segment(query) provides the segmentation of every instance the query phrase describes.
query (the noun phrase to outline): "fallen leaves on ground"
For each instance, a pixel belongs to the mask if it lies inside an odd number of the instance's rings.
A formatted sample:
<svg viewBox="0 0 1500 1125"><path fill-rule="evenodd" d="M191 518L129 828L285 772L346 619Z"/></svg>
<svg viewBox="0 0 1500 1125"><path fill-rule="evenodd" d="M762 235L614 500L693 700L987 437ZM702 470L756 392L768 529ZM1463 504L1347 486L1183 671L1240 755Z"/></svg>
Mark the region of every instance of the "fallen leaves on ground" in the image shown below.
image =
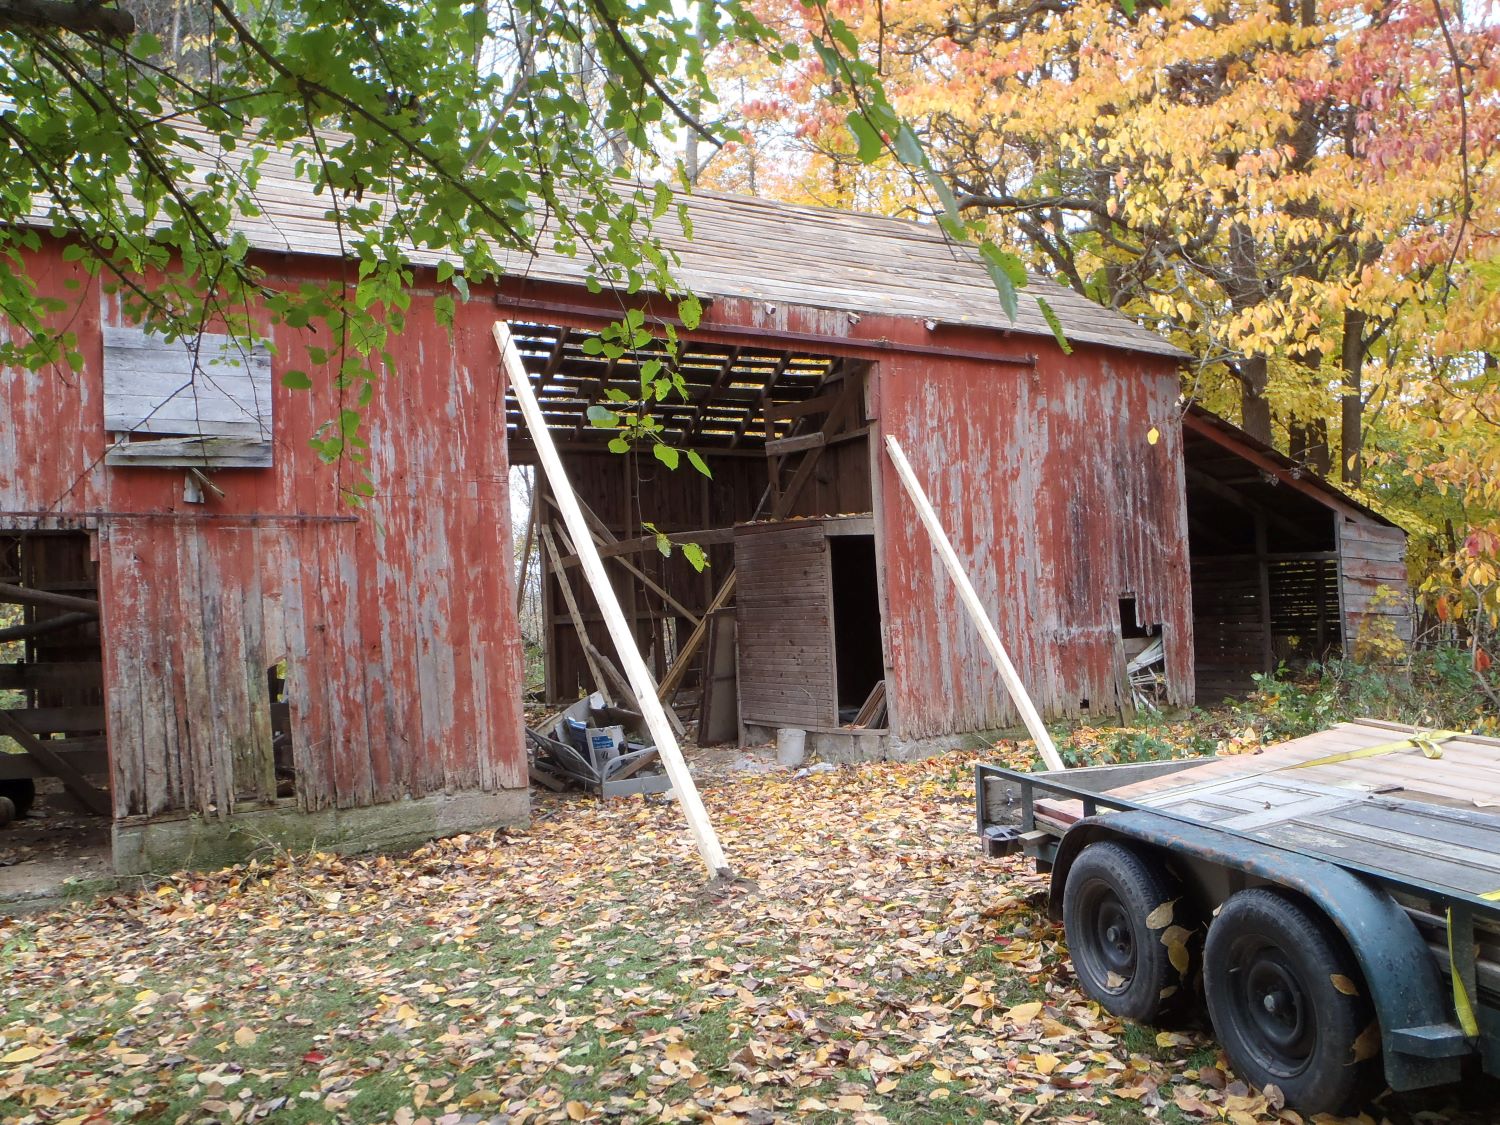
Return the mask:
<svg viewBox="0 0 1500 1125"><path fill-rule="evenodd" d="M6 1123L338 1121L433 1125L557 1121L765 1123L774 1121L1227 1122L1302 1122L1238 1080L1205 1034L1124 1026L1077 992L1058 928L1045 918L1046 881L1020 860L983 859L972 836L972 754L877 765L806 775L753 776L704 794L738 879L707 885L675 804L660 798L543 802L530 829L443 840L406 857L282 856L0 924L6 976L0 986L0 1115Z"/></svg>

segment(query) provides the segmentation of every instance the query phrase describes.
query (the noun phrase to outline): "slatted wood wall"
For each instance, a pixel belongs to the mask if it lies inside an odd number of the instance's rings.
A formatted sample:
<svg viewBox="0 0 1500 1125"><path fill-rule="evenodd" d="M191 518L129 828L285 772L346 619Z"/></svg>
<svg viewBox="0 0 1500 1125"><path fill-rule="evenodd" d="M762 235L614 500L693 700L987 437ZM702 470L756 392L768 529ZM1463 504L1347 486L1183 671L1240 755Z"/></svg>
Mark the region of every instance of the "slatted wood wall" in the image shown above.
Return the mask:
<svg viewBox="0 0 1500 1125"><path fill-rule="evenodd" d="M1414 636L1408 574L1405 561L1406 537L1401 528L1345 518L1339 520L1339 543L1341 574L1342 604L1348 648L1356 645L1363 630L1384 624L1402 641L1409 644Z"/></svg>
<svg viewBox="0 0 1500 1125"><path fill-rule="evenodd" d="M837 726L837 682L834 642L832 573L828 540L820 520L776 524L758 524L736 529L735 558L738 581L737 639L741 723L825 728Z"/></svg>

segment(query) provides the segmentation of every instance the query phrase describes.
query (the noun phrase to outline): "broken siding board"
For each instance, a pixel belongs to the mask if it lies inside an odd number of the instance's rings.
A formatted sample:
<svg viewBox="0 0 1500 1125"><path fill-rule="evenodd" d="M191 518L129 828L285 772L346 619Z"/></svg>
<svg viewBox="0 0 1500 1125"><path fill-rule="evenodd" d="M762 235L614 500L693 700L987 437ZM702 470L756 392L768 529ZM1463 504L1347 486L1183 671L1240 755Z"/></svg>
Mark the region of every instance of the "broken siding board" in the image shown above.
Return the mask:
<svg viewBox="0 0 1500 1125"><path fill-rule="evenodd" d="M1400 528L1378 524L1373 521L1344 518L1338 520L1341 598L1346 652L1350 652L1371 619L1384 619L1402 641L1410 643L1414 626L1405 561L1405 533Z"/></svg>
<svg viewBox="0 0 1500 1125"><path fill-rule="evenodd" d="M270 442L247 438L225 437L165 437L142 441L119 442L109 447L105 454L104 464L114 466L134 466L165 468L270 468L273 463L273 448Z"/></svg>

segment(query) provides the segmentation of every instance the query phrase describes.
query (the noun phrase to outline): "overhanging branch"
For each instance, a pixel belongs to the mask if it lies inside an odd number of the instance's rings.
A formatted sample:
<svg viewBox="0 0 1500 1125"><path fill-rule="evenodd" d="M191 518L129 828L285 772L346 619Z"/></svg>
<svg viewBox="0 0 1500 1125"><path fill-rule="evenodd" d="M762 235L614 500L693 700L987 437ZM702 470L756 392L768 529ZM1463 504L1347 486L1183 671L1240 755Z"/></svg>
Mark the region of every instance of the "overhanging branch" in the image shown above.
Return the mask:
<svg viewBox="0 0 1500 1125"><path fill-rule="evenodd" d="M106 7L97 0L0 0L0 27L23 27L84 33L101 33L113 38L128 39L135 33L136 23L133 14L120 8Z"/></svg>

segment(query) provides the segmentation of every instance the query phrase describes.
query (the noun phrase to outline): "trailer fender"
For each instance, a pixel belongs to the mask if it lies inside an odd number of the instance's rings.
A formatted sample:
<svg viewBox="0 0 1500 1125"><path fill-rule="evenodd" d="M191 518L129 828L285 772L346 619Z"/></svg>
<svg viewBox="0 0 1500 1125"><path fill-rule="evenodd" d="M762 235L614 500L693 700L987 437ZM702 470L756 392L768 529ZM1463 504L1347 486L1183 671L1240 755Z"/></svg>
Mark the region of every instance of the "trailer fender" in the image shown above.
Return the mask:
<svg viewBox="0 0 1500 1125"><path fill-rule="evenodd" d="M1346 938L1363 973L1380 1024L1387 1082L1396 1090L1410 1090L1459 1079L1461 1058L1471 1047L1450 1014L1449 990L1440 979L1437 965L1414 923L1390 896L1354 874L1329 862L1143 810L1128 810L1079 821L1063 836L1053 866L1051 890L1052 913L1056 919L1071 866L1085 846L1099 840L1134 841L1243 873L1298 893L1323 912Z"/></svg>

